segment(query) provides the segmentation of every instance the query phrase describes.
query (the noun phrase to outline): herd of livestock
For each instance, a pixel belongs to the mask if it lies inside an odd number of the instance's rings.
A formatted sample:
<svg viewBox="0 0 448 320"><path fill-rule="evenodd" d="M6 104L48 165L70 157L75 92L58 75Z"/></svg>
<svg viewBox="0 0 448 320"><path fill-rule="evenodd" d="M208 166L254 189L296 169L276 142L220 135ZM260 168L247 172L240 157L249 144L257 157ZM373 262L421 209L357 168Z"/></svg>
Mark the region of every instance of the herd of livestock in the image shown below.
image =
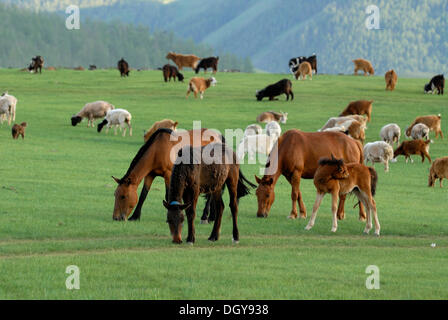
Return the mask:
<svg viewBox="0 0 448 320"><path fill-rule="evenodd" d="M177 122L169 119L158 121L145 133L144 144L135 157L123 179L114 178L118 185L115 194L114 220L140 220L141 209L154 178L161 175L165 180L166 196L163 203L167 210L167 220L174 243L180 243L185 210L188 222L188 243L195 243L194 221L198 196L206 193L207 200L201 222L215 221L210 241L218 240L223 209L222 195L226 186L229 192L233 223L233 240L238 243L239 237L237 225L238 199L248 194L250 188L255 186L244 177L239 166L247 154L249 163L259 154L267 155L265 175L261 178L256 177L258 209L257 216L266 218L275 198L274 188L279 176L284 175L292 187L292 208L289 218L295 219L298 215L297 204L299 204L300 217L306 217L306 211L299 187L301 178L314 179L317 194L311 217L306 229L312 229L322 199L326 193L332 194L333 232L337 231L337 219L344 219L344 203L347 193L355 194L359 200L360 220L366 220L365 234L370 231L374 222L376 236L381 233L374 199L377 177L375 170L363 164L379 162L384 163L385 171L389 171L389 162L394 162L399 155L405 156L407 162L411 155L418 155L432 163L427 184L432 187L438 178L442 187L442 178L448 178L448 156L432 161L428 151L431 141L428 134L432 131L442 139L441 114L418 117L404 132L413 139L400 142L401 128L395 123L385 124L379 133L381 140L364 144L366 124L371 121L374 101L370 100L351 101L340 114L331 118L316 132L308 133L297 130L290 130L282 134L280 125L287 122L288 113L268 111L257 116L256 123L248 125L235 152L226 146L224 137L217 135L211 140L201 140L200 145L193 145L194 129L185 133L190 144L178 147L178 159L186 155L193 157L206 151L232 158L231 162L206 164L199 161L194 166L178 161L173 164L169 156L177 144L167 139L167 135L176 135ZM106 125L106 131L115 126L115 135L119 127L126 136L126 128L132 136L131 113L104 101L96 101L87 104L76 114L71 117L73 127L86 118L88 127L93 126L96 119L103 119L97 127L99 133ZM215 75L218 70L219 57L200 58L194 55L186 55L170 52L165 56L177 65L166 64L162 69L164 82L186 79L180 71L185 67L192 68L197 74L200 69L212 69ZM289 62L289 67L296 79L312 78L313 73L317 73L317 56L292 58ZM274 100L278 95L286 94L286 100L294 99L291 80L283 79L256 92L256 100L261 101L264 97ZM0 97L0 123L15 121L17 98L5 92ZM215 78L192 77L188 84L186 98L192 92L202 99L205 91L218 82ZM437 93L443 95L445 81L443 75L436 75L424 88L425 93ZM374 75L374 68L369 61L362 59L353 60L356 75L360 70L367 74ZM385 74L386 90L394 91L398 78L395 70L390 70ZM45 60L40 56L35 56L27 70L41 73ZM20 136L24 139L27 122L12 125L12 135L15 140ZM131 70L128 63L122 57L117 66L122 77L128 76ZM143 179L144 183L140 196L137 195L137 188ZM260 123L266 123L264 133ZM274 172L269 171L274 162L275 166Z"/></svg>

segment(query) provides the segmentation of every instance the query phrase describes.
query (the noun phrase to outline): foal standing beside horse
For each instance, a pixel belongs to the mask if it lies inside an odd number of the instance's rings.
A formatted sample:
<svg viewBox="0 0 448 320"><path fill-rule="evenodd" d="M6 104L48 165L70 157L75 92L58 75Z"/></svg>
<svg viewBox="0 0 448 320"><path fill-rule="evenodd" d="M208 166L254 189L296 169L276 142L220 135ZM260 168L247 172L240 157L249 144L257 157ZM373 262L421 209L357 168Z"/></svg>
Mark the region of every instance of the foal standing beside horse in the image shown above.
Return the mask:
<svg viewBox="0 0 448 320"><path fill-rule="evenodd" d="M281 175L284 175L292 187L291 197L292 203L292 209L288 218L296 219L298 215L297 208L297 202L299 203L300 217L305 219L306 215L306 210L300 190L300 184L301 178L308 179L313 179L318 166L319 159L323 157L329 157L333 154L347 162L363 163L363 149L360 142L349 137L343 133L335 132L304 132L294 129L286 132L279 138L271 153L268 158L264 175L261 179L255 176L258 186L256 193L258 201L258 206L257 217L267 217L275 198L274 188ZM345 195L340 196L340 202L338 210L338 219L344 219L344 209ZM359 206L359 216L361 220L365 220L365 214L363 206Z"/></svg>
<svg viewBox="0 0 448 320"><path fill-rule="evenodd" d="M239 233L237 225L238 199L249 194L249 187L256 187L242 175L235 153L224 144L220 143L214 143L201 147L186 146L182 148L174 166L170 180L168 202L162 201L167 210L167 219L174 243L182 243L181 235L184 218L182 211L186 210L188 225L188 233L187 242L191 244L195 243L195 230L194 221L196 214L196 204L200 194L210 194L212 202L215 206L216 217L211 235L207 240L218 241L224 205L222 198L222 190L227 186L229 194L233 225L233 243L239 243Z"/></svg>
<svg viewBox="0 0 448 320"><path fill-rule="evenodd" d="M305 229L310 230L314 225L317 213L325 194L330 193L332 196L332 206L333 222L331 231L336 232L338 227L337 218L337 201L340 196L350 193L354 193L362 204L363 203L367 210L366 226L364 231L367 235L372 228L372 212L375 224L375 235L380 236L380 225L378 219L376 205L374 198L378 177L374 168L363 165L364 164L352 163L344 164L343 159L335 159L332 155L331 159L323 158L319 160L319 165L314 177L314 184L317 190L316 198L312 214L310 220Z"/></svg>
<svg viewBox="0 0 448 320"><path fill-rule="evenodd" d="M176 151L186 145L202 146L217 141L222 141L222 136L215 132L206 129L196 130L192 130L181 133L175 132L171 129L161 128L156 131L140 149L135 157L132 161L126 174L120 179L112 177L118 185L115 191L115 201L113 215L113 220L126 220L129 216L135 207L135 211L129 220L139 220L141 215L141 211L143 204L150 189L154 179L159 176L164 177L167 195L168 191L170 178L175 158L171 159L171 151ZM139 185L144 178L144 184L139 198L137 191Z"/></svg>

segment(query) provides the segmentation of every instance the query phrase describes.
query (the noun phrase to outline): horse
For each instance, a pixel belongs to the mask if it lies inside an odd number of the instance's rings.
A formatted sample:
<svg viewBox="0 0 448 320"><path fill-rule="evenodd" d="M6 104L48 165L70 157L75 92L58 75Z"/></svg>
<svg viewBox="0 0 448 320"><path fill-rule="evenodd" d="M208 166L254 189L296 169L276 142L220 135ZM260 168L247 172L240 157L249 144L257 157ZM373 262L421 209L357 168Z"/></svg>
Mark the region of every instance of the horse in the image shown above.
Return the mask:
<svg viewBox="0 0 448 320"><path fill-rule="evenodd" d="M118 184L114 194L115 200L113 215L113 219L118 221L127 219L135 207L134 213L128 220L140 220L142 207L153 182L155 178L159 176L164 178L165 182L166 192L165 198L167 198L171 173L175 158L170 158L173 154L185 145L192 144L196 146L206 145L212 142L223 141L223 137L216 132L204 129L180 132L165 128L160 128L153 134L145 144L141 147L132 161L125 175L121 179L111 176ZM144 178L144 184L139 198L137 191L139 185ZM203 219L207 220L209 204L208 202L204 211Z"/></svg>
<svg viewBox="0 0 448 320"><path fill-rule="evenodd" d="M375 194L378 177L374 168L357 163L347 163L346 165L342 159L335 159L333 155L331 159L323 158L319 160L319 165L314 177L314 184L317 190L317 195L310 220L305 229L310 230L314 225L317 213L325 194L330 193L332 196L332 206L333 222L331 232L337 232L337 201L340 196L350 193L354 193L357 197L359 201L363 203L367 210L366 226L363 233L368 234L372 227L372 212L374 217L375 227L375 235L380 236L380 225L378 219L375 200L373 198Z"/></svg>
<svg viewBox="0 0 448 320"><path fill-rule="evenodd" d="M261 179L255 176L258 186L256 193L258 205L257 217L267 217L275 198L274 187L282 174L292 186L291 198L292 202L292 209L288 218L297 219L297 202L299 203L300 213L300 218L306 218L306 210L300 190L300 182L301 178L308 179L313 179L318 166L318 160L323 157L328 157L332 154L349 162L363 163L363 148L360 142L349 137L343 133L337 132L303 132L294 128L284 133L278 140L272 151L268 157L264 175ZM344 209L345 195L340 196L340 202L338 210L338 218L342 220L344 217ZM365 220L365 215L364 208L360 204L359 211L360 220Z"/></svg>
<svg viewBox="0 0 448 320"><path fill-rule="evenodd" d="M256 187L245 178L240 169L235 153L223 143L214 143L201 147L187 146L181 149L171 174L168 201L162 201L167 211L167 220L173 239L173 243L182 244L181 234L184 217L182 211L185 209L188 222L188 230L187 243L191 244L195 243L195 230L194 223L197 200L200 194L210 194L215 208L216 217L212 232L208 241L218 241L224 205L222 198L222 190L227 186L230 199L230 206L233 223L233 243L239 243L239 233L237 225L238 203L239 199L249 194L249 187Z"/></svg>

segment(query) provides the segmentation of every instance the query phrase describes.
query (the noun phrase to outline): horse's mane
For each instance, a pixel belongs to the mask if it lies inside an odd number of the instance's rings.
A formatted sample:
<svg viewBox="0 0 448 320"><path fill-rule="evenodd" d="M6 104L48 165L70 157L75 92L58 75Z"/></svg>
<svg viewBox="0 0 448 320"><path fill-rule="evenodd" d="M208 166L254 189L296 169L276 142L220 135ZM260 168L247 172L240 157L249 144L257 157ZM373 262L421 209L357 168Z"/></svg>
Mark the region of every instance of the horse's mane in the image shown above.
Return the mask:
<svg viewBox="0 0 448 320"><path fill-rule="evenodd" d="M321 158L318 163L318 164L322 166L325 165L333 165L342 166L344 163L342 159L338 159L332 158L333 159L327 158Z"/></svg>
<svg viewBox="0 0 448 320"><path fill-rule="evenodd" d="M159 134L164 133L172 134L173 130L165 128L160 128L153 134L151 136L147 142L141 147L132 161L126 173L121 180L122 181L128 177L131 172L144 155L146 152L154 142L159 135Z"/></svg>

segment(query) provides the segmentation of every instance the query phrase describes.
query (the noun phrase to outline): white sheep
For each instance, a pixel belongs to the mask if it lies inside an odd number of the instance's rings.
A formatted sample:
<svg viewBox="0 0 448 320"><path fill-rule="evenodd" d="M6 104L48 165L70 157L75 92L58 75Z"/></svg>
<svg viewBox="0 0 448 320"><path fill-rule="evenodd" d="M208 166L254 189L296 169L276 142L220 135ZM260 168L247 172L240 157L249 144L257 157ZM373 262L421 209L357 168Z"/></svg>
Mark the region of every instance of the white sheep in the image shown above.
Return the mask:
<svg viewBox="0 0 448 320"><path fill-rule="evenodd" d="M380 131L380 138L384 141L392 146L396 143L399 144L400 137L401 135L401 131L400 127L396 124L394 123L384 125Z"/></svg>
<svg viewBox="0 0 448 320"><path fill-rule="evenodd" d="M270 121L272 122L267 123L265 129L267 135L273 137L277 137L277 139L280 137L281 133L281 128L278 122L274 121Z"/></svg>
<svg viewBox="0 0 448 320"><path fill-rule="evenodd" d="M13 96L8 94L8 92L4 92L0 97L0 119L1 125L7 118L8 120L8 125L11 125L11 121L15 121L16 109L17 101L19 100Z"/></svg>
<svg viewBox="0 0 448 320"><path fill-rule="evenodd" d="M244 137L246 136L253 135L262 134L262 127L260 125L256 124L252 124L248 126L247 126L244 132Z"/></svg>
<svg viewBox="0 0 448 320"><path fill-rule="evenodd" d="M414 125L411 130L411 136L413 140L423 139L428 140L429 138L429 134L430 130L428 126L422 123L417 123L419 124Z"/></svg>
<svg viewBox="0 0 448 320"><path fill-rule="evenodd" d="M369 161L373 164L376 162L384 163L385 171L388 172L389 170L389 161L395 162L394 157L394 151L391 145L383 141L378 141L374 142L368 143L364 146L363 150L366 166Z"/></svg>
<svg viewBox="0 0 448 320"><path fill-rule="evenodd" d="M245 154L247 153L249 160L255 160L256 153L267 155L269 155L275 143L277 142L278 138L276 135L272 136L268 136L267 134L261 134L257 135L253 135L245 136L240 143L237 149L237 155L240 162L244 159Z"/></svg>
<svg viewBox="0 0 448 320"><path fill-rule="evenodd" d="M90 126L94 127L94 120L97 119L104 118L108 111L115 109L113 105L107 102L103 101L97 101L88 103L75 115L71 117L71 121L73 126L75 126L82 121L83 117L88 119L87 126L90 127Z"/></svg>
<svg viewBox="0 0 448 320"><path fill-rule="evenodd" d="M118 134L117 133L117 127L118 125L125 130L123 130L123 138L126 134L126 129L125 124L129 129L129 135L132 136L132 132L131 121L132 117L130 113L124 109L115 109L107 112L105 119L98 125L97 131L100 133L105 124L107 125L106 132L107 135L109 128L115 125L114 135Z"/></svg>

